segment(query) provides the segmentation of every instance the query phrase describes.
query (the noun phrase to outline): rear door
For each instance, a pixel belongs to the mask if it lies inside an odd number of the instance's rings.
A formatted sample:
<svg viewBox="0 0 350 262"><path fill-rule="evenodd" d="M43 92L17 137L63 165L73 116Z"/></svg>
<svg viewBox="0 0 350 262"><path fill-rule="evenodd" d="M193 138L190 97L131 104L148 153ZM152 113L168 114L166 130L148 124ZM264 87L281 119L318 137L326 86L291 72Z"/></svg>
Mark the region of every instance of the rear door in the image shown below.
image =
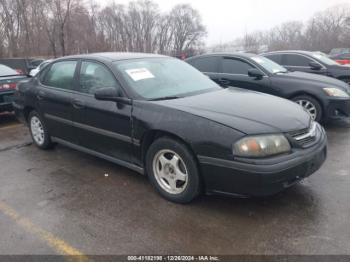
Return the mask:
<svg viewBox="0 0 350 262"><path fill-rule="evenodd" d="M44 117L45 121L51 135L52 136L69 142L76 143L76 137L74 128L72 124L72 116L74 89L76 77L77 60L66 60L57 62L52 65L40 75L40 80L36 92L37 103L41 113Z"/></svg>
<svg viewBox="0 0 350 262"><path fill-rule="evenodd" d="M79 74L79 79L78 92L74 95L73 102L74 107L73 112L73 118L74 124L77 128L78 138L79 144L83 147L102 154L128 162L132 162L132 140L131 117L132 105L123 105L110 101L100 101L95 99L94 94L99 88L110 87L121 90L121 86L110 69L103 64L96 61L83 60L80 67Z"/></svg>

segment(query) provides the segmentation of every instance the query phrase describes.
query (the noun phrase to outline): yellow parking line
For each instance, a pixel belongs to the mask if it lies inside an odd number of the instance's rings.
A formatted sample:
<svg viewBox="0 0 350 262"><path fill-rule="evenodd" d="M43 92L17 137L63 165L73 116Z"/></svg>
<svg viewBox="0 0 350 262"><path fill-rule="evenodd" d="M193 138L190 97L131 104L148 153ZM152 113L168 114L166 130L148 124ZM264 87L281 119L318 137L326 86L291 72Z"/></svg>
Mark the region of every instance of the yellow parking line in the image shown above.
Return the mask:
<svg viewBox="0 0 350 262"><path fill-rule="evenodd" d="M1 212L12 220L18 225L28 232L36 236L46 243L52 248L60 254L65 255L72 256L68 257L69 261L91 262L93 261L86 257L83 253L71 246L69 244L53 235L52 233L45 230L35 225L29 220L25 218L20 216L15 210L0 200L0 212Z"/></svg>

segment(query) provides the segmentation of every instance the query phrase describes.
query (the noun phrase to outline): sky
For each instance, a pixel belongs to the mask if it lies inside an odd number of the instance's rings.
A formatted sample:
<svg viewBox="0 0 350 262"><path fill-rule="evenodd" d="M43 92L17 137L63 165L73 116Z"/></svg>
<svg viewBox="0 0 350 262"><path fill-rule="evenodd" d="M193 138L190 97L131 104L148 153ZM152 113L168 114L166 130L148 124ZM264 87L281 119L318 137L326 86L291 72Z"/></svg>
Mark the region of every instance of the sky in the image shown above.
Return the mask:
<svg viewBox="0 0 350 262"><path fill-rule="evenodd" d="M191 5L200 12L203 22L207 29L208 33L205 43L209 46L231 41L238 37L242 37L246 33L253 32L257 30L267 30L284 22L295 20L306 22L314 14L335 5L346 3L350 4L350 0L152 0L157 3L162 11L169 11L175 5L179 3L187 3ZM98 2L105 5L109 3L113 0L99 0ZM130 0L114 0L114 2L124 4Z"/></svg>

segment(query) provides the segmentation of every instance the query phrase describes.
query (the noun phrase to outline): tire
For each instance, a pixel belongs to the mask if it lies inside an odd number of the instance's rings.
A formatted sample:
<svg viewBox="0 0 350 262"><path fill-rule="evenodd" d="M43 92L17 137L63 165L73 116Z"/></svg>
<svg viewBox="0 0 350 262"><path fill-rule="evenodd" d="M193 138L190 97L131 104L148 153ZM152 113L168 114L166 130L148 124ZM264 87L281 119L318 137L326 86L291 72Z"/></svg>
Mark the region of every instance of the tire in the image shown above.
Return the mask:
<svg viewBox="0 0 350 262"><path fill-rule="evenodd" d="M44 122L42 118L35 110L31 111L28 117L28 122L30 133L32 137L32 139L35 145L41 149L50 149L53 145L49 134Z"/></svg>
<svg viewBox="0 0 350 262"><path fill-rule="evenodd" d="M300 95L302 96L297 96L291 99L293 101L302 106L310 115L315 121L320 122L323 120L323 113L322 108L319 102L314 98L310 96L306 95Z"/></svg>
<svg viewBox="0 0 350 262"><path fill-rule="evenodd" d="M182 204L190 202L198 196L201 192L201 182L197 162L193 155L184 144L174 139L167 137L161 137L154 142L149 148L147 152L145 161L147 174L151 183L158 192L166 199L173 202Z"/></svg>

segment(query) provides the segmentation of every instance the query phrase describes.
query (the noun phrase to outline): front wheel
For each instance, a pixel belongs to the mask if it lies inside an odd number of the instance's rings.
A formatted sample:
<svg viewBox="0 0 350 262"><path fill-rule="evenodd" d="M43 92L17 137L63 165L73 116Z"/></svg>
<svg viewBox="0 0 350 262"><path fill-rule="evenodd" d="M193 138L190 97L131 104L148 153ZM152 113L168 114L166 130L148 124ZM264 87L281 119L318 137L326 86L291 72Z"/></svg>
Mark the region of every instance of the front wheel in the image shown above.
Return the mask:
<svg viewBox="0 0 350 262"><path fill-rule="evenodd" d="M28 119L29 127L32 138L35 145L42 149L48 149L53 145L51 141L50 136L46 127L41 117L36 111L31 111L28 117Z"/></svg>
<svg viewBox="0 0 350 262"><path fill-rule="evenodd" d="M301 95L303 96L298 96L293 98L292 100L301 106L308 112L312 119L318 122L320 122L321 121L323 116L322 109L322 108L319 102L315 99L314 98L307 95Z"/></svg>
<svg viewBox="0 0 350 262"><path fill-rule="evenodd" d="M158 139L152 144L147 152L146 159L146 165L147 173L152 184L163 197L173 202L180 203L187 203L193 200L197 196L199 195L201 187L200 178L196 160L192 154L184 144L174 139L166 137L163 137Z"/></svg>

